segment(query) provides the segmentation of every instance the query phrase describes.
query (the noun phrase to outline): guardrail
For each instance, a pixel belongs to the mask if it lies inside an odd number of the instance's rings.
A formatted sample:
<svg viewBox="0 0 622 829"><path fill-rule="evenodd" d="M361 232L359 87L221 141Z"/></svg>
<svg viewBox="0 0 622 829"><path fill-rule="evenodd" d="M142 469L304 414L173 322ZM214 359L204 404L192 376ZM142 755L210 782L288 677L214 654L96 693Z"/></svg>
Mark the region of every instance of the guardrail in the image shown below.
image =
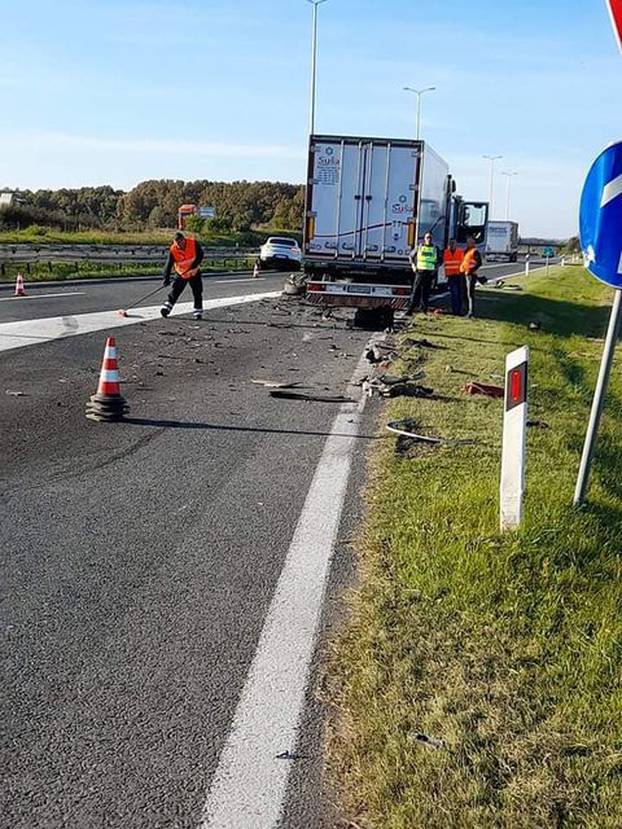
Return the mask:
<svg viewBox="0 0 622 829"><path fill-rule="evenodd" d="M59 261L48 260L0 262L0 281L7 282L13 281L20 272L27 280L49 280L56 279L60 280L85 277L126 276L145 276L162 274L164 260L161 256L157 261L146 262L138 259L130 263L126 260L114 261L91 260ZM256 259L256 255L250 256L217 256L206 257L202 266L204 273L212 271L235 271L252 270Z"/></svg>

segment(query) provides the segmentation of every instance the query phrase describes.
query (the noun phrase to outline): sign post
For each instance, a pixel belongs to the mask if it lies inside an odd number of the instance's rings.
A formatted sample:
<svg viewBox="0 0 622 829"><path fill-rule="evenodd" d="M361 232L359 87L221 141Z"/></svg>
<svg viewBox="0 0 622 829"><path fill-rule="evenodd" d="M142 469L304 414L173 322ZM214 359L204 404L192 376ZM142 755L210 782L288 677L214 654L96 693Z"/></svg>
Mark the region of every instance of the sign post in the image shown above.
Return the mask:
<svg viewBox="0 0 622 829"><path fill-rule="evenodd" d="M525 483L528 367L529 350L526 345L507 355L506 364L502 454L500 492L500 525L502 531L517 528L522 523Z"/></svg>
<svg viewBox="0 0 622 829"><path fill-rule="evenodd" d="M580 214L580 238L586 268L597 278L615 289L614 298L596 387L589 420L574 496L574 506L581 506L585 501L597 435L622 317L622 240L619 233L622 222L622 141L605 149L594 162L587 176L581 199Z"/></svg>

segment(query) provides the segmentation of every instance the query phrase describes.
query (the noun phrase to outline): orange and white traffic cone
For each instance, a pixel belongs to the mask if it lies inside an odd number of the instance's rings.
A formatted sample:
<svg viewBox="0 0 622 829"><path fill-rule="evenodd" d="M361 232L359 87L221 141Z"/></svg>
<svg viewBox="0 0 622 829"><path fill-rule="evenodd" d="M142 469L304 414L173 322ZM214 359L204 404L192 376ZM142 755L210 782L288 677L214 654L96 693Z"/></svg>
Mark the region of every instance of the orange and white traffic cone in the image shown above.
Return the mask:
<svg viewBox="0 0 622 829"><path fill-rule="evenodd" d="M16 279L14 296L19 297L26 296L23 277L21 273L18 273Z"/></svg>
<svg viewBox="0 0 622 829"><path fill-rule="evenodd" d="M114 337L108 337L103 358L97 392L90 399L86 407L86 414L87 418L97 421L109 422L121 420L130 411L125 399L121 396L116 344Z"/></svg>

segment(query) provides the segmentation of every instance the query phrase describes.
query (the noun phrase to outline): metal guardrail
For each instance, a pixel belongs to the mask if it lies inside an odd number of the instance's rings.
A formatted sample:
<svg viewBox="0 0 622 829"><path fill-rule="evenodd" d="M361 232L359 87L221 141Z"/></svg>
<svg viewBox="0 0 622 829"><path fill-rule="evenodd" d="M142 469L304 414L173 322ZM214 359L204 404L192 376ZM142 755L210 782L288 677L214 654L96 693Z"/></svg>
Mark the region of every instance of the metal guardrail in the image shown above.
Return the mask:
<svg viewBox="0 0 622 829"><path fill-rule="evenodd" d="M167 246L149 246L93 245L13 244L1 243L0 248L0 262L33 262L46 261L59 262L90 261L148 263L166 261ZM257 255L258 250L254 248L209 248L205 250L205 260L228 258L246 258Z"/></svg>

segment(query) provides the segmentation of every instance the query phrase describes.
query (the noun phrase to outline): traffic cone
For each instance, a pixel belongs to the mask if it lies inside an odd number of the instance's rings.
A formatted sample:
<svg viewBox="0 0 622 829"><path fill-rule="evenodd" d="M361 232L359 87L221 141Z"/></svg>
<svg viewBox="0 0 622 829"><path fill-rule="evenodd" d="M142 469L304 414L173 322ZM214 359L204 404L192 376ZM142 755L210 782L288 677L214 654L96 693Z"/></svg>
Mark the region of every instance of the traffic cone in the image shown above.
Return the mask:
<svg viewBox="0 0 622 829"><path fill-rule="evenodd" d="M86 417L99 422L111 422L121 420L129 411L129 407L120 392L120 385L117 358L117 351L114 337L108 337L106 343L97 392L92 396L86 406Z"/></svg>
<svg viewBox="0 0 622 829"><path fill-rule="evenodd" d="M14 296L19 297L26 296L24 285L24 280L22 274L18 272L16 279Z"/></svg>

